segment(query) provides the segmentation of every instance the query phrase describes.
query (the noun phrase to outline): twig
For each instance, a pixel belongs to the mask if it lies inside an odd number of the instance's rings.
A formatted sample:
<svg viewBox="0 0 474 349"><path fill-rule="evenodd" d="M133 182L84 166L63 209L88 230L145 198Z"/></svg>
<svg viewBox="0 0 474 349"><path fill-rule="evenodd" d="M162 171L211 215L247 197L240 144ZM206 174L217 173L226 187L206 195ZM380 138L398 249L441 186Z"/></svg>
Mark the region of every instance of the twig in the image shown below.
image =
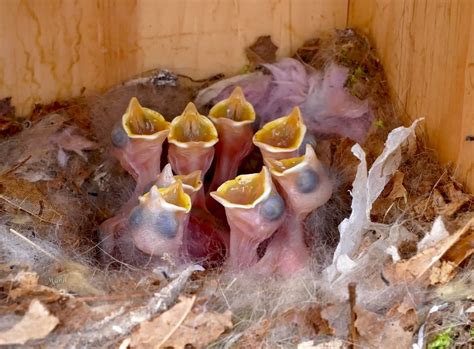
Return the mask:
<svg viewBox="0 0 474 349"><path fill-rule="evenodd" d="M224 76L224 74L220 73L207 78L201 79L194 79L189 76L182 74L176 74L176 76L190 80L191 82L198 83L204 83L222 79Z"/></svg>
<svg viewBox="0 0 474 349"><path fill-rule="evenodd" d="M0 199L4 200L4 201L17 209L29 214L34 217L43 222L46 223L54 225L61 225L60 223L56 223L49 221L26 209L15 203L4 196L2 195L0 195Z"/></svg>
<svg viewBox="0 0 474 349"><path fill-rule="evenodd" d="M79 300L85 302L99 302L116 301L120 301L126 299L142 298L146 297L150 295L149 293L141 292L134 292L136 293L116 294L109 295L89 296L75 297L76 300Z"/></svg>
<svg viewBox="0 0 474 349"><path fill-rule="evenodd" d="M174 303L186 285L187 281L193 272L203 270L203 268L197 265L191 265L184 270L180 275L158 293L155 294L145 305L128 312L122 307L118 313L105 318L101 321L87 326L81 330L69 334L57 335L53 342L48 344L52 347L77 348L106 347L113 343L119 343L121 339L129 335L136 326L169 309Z"/></svg>
<svg viewBox="0 0 474 349"><path fill-rule="evenodd" d="M354 349L356 345L357 333L355 325L356 317L355 310L354 310L356 302L356 283L351 282L353 283L349 283L348 287L349 295L350 315L349 334L349 349Z"/></svg>
<svg viewBox="0 0 474 349"><path fill-rule="evenodd" d="M440 177L438 179L435 183L430 191L429 195L427 199L424 207L422 212L420 214L421 217L424 214L428 207L428 205L434 192L434 191L438 185L441 181L445 174L447 174L447 170L444 170Z"/></svg>
<svg viewBox="0 0 474 349"><path fill-rule="evenodd" d="M11 168L0 174L0 176L4 176L9 174L13 172L26 163L31 157L31 155L28 155L25 159L21 161L16 164Z"/></svg>
<svg viewBox="0 0 474 349"><path fill-rule="evenodd" d="M56 257L50 253L43 249L43 248L36 244L32 241L15 230L11 228L9 230L18 237L22 239L26 242L52 259L57 262L60 262L60 260Z"/></svg>
<svg viewBox="0 0 474 349"><path fill-rule="evenodd" d="M184 321L192 309L194 305L196 298L195 294L193 296L189 306L188 307L182 316L179 320L171 330L156 347L159 348L172 336L181 325Z"/></svg>

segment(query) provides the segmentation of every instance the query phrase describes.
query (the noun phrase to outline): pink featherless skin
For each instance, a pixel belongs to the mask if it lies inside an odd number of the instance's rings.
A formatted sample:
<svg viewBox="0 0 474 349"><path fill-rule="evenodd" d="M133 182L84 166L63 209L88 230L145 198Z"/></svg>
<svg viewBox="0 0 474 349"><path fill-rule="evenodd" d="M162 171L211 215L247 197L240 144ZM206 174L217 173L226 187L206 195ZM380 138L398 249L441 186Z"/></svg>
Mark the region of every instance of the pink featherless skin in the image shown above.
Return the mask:
<svg viewBox="0 0 474 349"><path fill-rule="evenodd" d="M191 198L184 192L181 180L177 181L165 188L152 187L148 193L139 197L138 204L126 216L124 224L115 234L115 242L113 254L123 261L136 265L145 266L160 263L160 258L166 255L168 259L177 262L182 261L183 257L180 252L183 244L184 233L191 206Z"/></svg>
<svg viewBox="0 0 474 349"><path fill-rule="evenodd" d="M185 175L197 170L201 171L201 181L206 173L211 166L215 151L214 146L219 140L217 130L211 121L206 117L198 112L193 103L189 103L181 115L174 118L171 124L171 129L168 138L169 145L168 154L168 160L172 167L174 172L181 175ZM202 187L195 201L195 206L206 210L204 190Z"/></svg>
<svg viewBox="0 0 474 349"><path fill-rule="evenodd" d="M327 202L332 194L332 183L311 146L305 144L310 131L322 133L337 133L354 138L364 138L370 118L367 103L357 100L344 89L347 72L345 68L330 65L323 74L313 70L292 59L285 59L278 63L265 66L270 74L259 72L232 79L232 83L221 81L219 86L204 93L210 101L221 99L211 110L208 118L200 113L191 102L182 113L168 124L159 113L141 107L136 99L132 99L121 124L112 131L112 152L122 165L136 180L136 187L132 196L113 217L101 224L102 245L106 253L130 263L146 266L158 263L166 254L177 262L202 262L211 265L227 257L227 267L234 272L249 270L265 275L290 275L308 265L309 253L305 240L304 221L308 214ZM239 166L254 145L260 149L264 164L261 173L237 175ZM210 186L212 203L225 212L226 221L219 219L219 211L206 205L203 188L204 176L211 166L216 153L215 170ZM160 161L163 141L167 138L169 144L167 157L169 162L160 174ZM253 135L253 122L266 123ZM227 99L222 100L221 95L230 88L234 90ZM351 121L361 122L363 127L351 127Z"/></svg>
<svg viewBox="0 0 474 349"><path fill-rule="evenodd" d="M222 184L216 191L211 193L214 199L224 206L228 223L230 227L230 241L228 254L227 267L234 272L240 272L256 264L258 260L258 246L267 239L282 225L285 209L283 200L272 183L270 173L264 166L260 173L244 175L239 176Z"/></svg>
<svg viewBox="0 0 474 349"><path fill-rule="evenodd" d="M216 103L228 97L236 86L241 87L247 99L254 107L257 114L260 118L260 126L282 115L287 115L296 106L300 107L309 131L321 134L335 134L361 142L365 139L374 117L367 100L360 100L344 88L349 72L347 68L332 64L327 67L324 72L318 71L291 58L285 58L276 63L262 65L269 71L270 75L257 72L236 77L221 81L201 91L196 99L198 106Z"/></svg>
<svg viewBox="0 0 474 349"><path fill-rule="evenodd" d="M246 99L240 87L236 87L228 98L216 104L209 112L209 118L213 121L220 136L220 140L216 147L216 165L213 178L208 191L213 191L224 182L235 177L242 161L250 152L252 148L253 124L256 115L253 107Z"/></svg>
<svg viewBox="0 0 474 349"><path fill-rule="evenodd" d="M228 245L228 229L224 223L207 211L193 206L192 210L184 222L183 242L180 253L182 260L198 262L207 266L220 261L224 258L226 249ZM201 191L202 187L201 174L200 170L192 172L187 175L173 175L171 164L166 164L155 183L158 188L168 187L179 179L183 184L183 191L190 196L192 205L196 202L197 196Z"/></svg>
<svg viewBox="0 0 474 349"><path fill-rule="evenodd" d="M300 157L281 160L269 160L270 171L284 198L288 208L284 226L279 229L270 242L264 255L255 268L258 272L267 275L276 273L283 275L290 275L305 267L309 258L309 252L305 243L304 235L304 220L310 212L325 204L330 198L332 194L332 184L322 164L317 158L311 145L306 145L306 150L304 155Z"/></svg>
<svg viewBox="0 0 474 349"><path fill-rule="evenodd" d="M106 253L111 253L114 247L115 233L122 229L126 224L127 217L131 209L137 205L139 196L143 194L146 188L155 181L157 176L160 172L160 161L162 149L162 145L169 132L170 125L165 120L162 115L150 109L141 107L137 99L132 98L126 112L121 119L121 123L114 128L111 135L112 141L111 153L118 159L121 165L136 181L136 185L134 191L129 199L118 211L115 216L103 222L99 228L102 246Z"/></svg>
<svg viewBox="0 0 474 349"><path fill-rule="evenodd" d="M295 107L289 115L281 117L266 124L255 134L253 141L260 149L265 163L268 167L274 180L278 185L278 191L283 195L287 208L283 226L280 227L270 241L264 255L252 270L269 276L275 272L284 275L288 275L305 267L309 258L309 253L305 243L303 222L306 216L312 211L328 201L332 193L332 185L316 155L311 145L307 144L305 148L305 155L297 157L297 154L305 139L306 127L298 107Z"/></svg>

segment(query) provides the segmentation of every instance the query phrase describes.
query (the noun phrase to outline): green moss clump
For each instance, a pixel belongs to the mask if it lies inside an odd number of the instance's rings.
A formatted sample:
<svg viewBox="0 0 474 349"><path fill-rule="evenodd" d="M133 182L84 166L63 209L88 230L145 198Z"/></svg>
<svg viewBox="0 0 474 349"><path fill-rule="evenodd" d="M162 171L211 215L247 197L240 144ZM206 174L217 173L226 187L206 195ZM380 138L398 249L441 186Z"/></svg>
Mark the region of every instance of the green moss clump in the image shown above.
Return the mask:
<svg viewBox="0 0 474 349"><path fill-rule="evenodd" d="M452 330L453 329L449 328L448 329L437 334L434 340L429 343L428 344L427 348L430 349L447 349L453 342L452 334Z"/></svg>

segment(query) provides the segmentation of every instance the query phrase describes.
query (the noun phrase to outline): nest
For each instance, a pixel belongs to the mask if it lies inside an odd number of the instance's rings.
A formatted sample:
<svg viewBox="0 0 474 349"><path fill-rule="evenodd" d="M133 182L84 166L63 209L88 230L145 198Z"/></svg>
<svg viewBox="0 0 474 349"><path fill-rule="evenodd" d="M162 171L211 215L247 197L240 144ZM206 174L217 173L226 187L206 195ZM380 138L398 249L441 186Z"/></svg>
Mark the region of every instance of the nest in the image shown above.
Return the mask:
<svg viewBox="0 0 474 349"><path fill-rule="evenodd" d="M150 71L102 94L85 96L35 107L30 116L17 117L8 97L0 102L1 155L4 160L0 167L0 289L0 344L57 347L223 347L299 347L303 348L388 347L446 348L450 346L469 347L473 339L472 246L474 230L474 200L451 175L452 170L437 163L436 156L420 139L414 139L416 124L409 128L401 127L402 110L391 102L382 67L367 39L349 28L305 43L294 55L296 60L319 71L325 71L335 64L348 70L343 89L359 100L366 102L371 112L367 134L360 146L349 136L315 131L317 155L328 167L336 186L330 201L309 216L305 223L308 232L307 243L311 250L311 264L291 277L274 276L263 278L230 272L218 266L205 269L197 265L173 266L168 268L141 269L118 260L104 264L97 229L102 222L113 215L133 190L134 181L108 153L111 129L122 115L131 97L137 97L143 106L158 111L166 117L177 115L204 90L222 79L220 75L201 81L164 70ZM268 74L264 64L274 63L276 47L268 37L262 37L246 51L250 62L242 73ZM254 172L260 156L255 152L240 168L241 173ZM391 151L385 142L389 136L399 142ZM378 176L376 171L390 167L388 176Z"/></svg>

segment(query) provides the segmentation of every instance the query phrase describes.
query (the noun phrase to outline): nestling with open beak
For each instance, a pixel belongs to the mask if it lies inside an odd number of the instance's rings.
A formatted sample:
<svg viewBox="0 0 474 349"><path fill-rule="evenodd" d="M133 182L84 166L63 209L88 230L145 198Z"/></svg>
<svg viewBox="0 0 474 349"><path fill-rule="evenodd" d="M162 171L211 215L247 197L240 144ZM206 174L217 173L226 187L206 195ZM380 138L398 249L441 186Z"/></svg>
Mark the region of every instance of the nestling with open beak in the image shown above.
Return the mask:
<svg viewBox="0 0 474 349"><path fill-rule="evenodd" d="M259 262L257 268L261 272L268 275L276 271L281 274L288 275L306 266L309 253L305 243L304 220L310 212L325 204L330 198L332 194L332 184L322 163L318 160L314 150L310 145L306 145L306 151L303 156L281 160L269 159L268 163L272 176L276 181L288 207L288 213L285 219L285 224L278 231L270 242L264 256Z"/></svg>
<svg viewBox="0 0 474 349"><path fill-rule="evenodd" d="M258 260L257 248L260 244L271 236L282 224L285 211L285 205L283 200L272 183L271 176L265 165L260 173L241 175L232 180L223 183L211 196L225 207L227 221L230 227L230 243L228 255L228 266L231 270L240 271L256 264Z"/></svg>
<svg viewBox="0 0 474 349"><path fill-rule="evenodd" d="M201 170L201 178L202 180L212 163L215 151L213 146L219 141L217 131L212 122L206 117L198 112L193 103L188 103L183 113L172 120L170 132L168 136L169 147L168 152L168 159L175 173L185 175L197 170ZM206 210L204 192L202 188L197 196L195 205Z"/></svg>
<svg viewBox="0 0 474 349"><path fill-rule="evenodd" d="M143 108L134 96L130 102L127 111L122 117L121 124L116 126L112 132L112 153L120 162L121 166L130 173L140 186L144 186L153 181L160 172L160 160L163 142L170 132L170 123L166 121L162 115L157 112L147 108Z"/></svg>
<svg viewBox="0 0 474 349"><path fill-rule="evenodd" d="M298 151L303 141L306 131L306 127L303 121L299 108L295 106L290 114L272 121L264 125L260 130L256 132L253 138L253 142L260 150L265 162L269 159L278 159L287 158L298 155Z"/></svg>
<svg viewBox="0 0 474 349"><path fill-rule="evenodd" d="M220 102L211 109L209 119L198 112L192 102L169 125L159 113L141 107L136 99L132 99L119 127L114 128L112 135L113 152L123 166L137 181L135 192L127 203L119 210L118 214L101 225L102 245L106 253L126 262L142 266L152 266L166 254L178 262L197 262L213 265L219 264L226 256L229 269L238 272L248 269L266 275L274 273L288 275L306 266L309 254L305 241L304 220L308 214L328 201L332 193L332 184L311 146L305 145L306 127L297 106L289 114L268 123L252 137L252 124L255 119L254 109L245 99L240 88L236 88L229 98ZM261 151L265 165L260 172L235 176L242 161L252 148L252 141ZM211 165L216 143L217 155L215 171L211 185L218 188L209 194L223 214L213 208L212 213L206 208L203 189L204 175ZM169 162L160 174L161 145L166 137L169 143L167 155ZM298 156L304 147L304 155Z"/></svg>
<svg viewBox="0 0 474 349"><path fill-rule="evenodd" d="M168 163L162 170L155 183L153 184L160 188L167 187L180 180L182 184L184 192L189 195L192 203L193 203L199 190L201 189L203 184L201 178L201 171L197 170L185 175L174 175L170 164Z"/></svg>
<svg viewBox="0 0 474 349"><path fill-rule="evenodd" d="M240 87L236 87L230 96L226 99L216 104L209 112L209 117L215 125L219 135L220 140L216 147L216 163L214 175L209 190L213 191L225 181L235 178L240 164L244 158L248 155L252 148L252 142L253 130L252 125L255 120L255 112L253 106L246 100Z"/></svg>
<svg viewBox="0 0 474 349"><path fill-rule="evenodd" d="M215 263L222 259L225 253L226 246L228 243L228 230L224 223L206 211L192 206L192 211L191 211L184 223L183 245L181 254L185 259L203 263ZM201 175L201 171L195 171L187 175L173 175L171 165L167 164L163 169L156 182L157 187L165 187L170 185L178 179L183 183L183 189L190 197L193 205L197 195L202 187Z"/></svg>
<svg viewBox="0 0 474 349"><path fill-rule="evenodd" d="M174 260L180 260L180 250L183 243L183 237L186 221L191 208L191 200L188 194L184 193L182 182L178 179L169 186L164 188L152 187L149 192L140 197L138 205L132 209L127 218L127 223L126 227L118 239L117 243L122 259L130 263L145 265L156 257L160 257L166 254Z"/></svg>
<svg viewBox="0 0 474 349"><path fill-rule="evenodd" d="M99 229L102 235L101 239L103 247L108 254L113 248L113 234L124 225L126 217L131 209L137 204L139 197L160 172L160 161L162 149L162 145L168 134L170 129L170 123L166 121L162 115L157 112L147 108L143 108L134 96L130 101L129 105L119 124L114 127L111 136L111 152L119 161L121 165L136 181L136 186L134 191L129 199L119 210L115 216L102 223Z"/></svg>
<svg viewBox="0 0 474 349"><path fill-rule="evenodd" d="M211 165L214 154L214 145L219 141L217 131L212 122L206 117L198 112L193 103L189 103L182 114L173 119L168 137L169 146L168 155L168 159L175 173L180 174L188 174L197 170L201 171L203 177Z"/></svg>

